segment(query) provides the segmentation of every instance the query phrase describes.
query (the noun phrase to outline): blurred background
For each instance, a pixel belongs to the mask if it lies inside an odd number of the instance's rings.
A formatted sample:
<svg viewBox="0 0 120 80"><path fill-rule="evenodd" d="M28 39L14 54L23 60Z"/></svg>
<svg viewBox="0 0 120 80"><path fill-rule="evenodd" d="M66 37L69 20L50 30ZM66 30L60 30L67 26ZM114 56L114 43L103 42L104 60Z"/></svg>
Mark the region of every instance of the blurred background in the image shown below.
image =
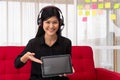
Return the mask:
<svg viewBox="0 0 120 80"><path fill-rule="evenodd" d="M37 17L40 10L45 6L52 5L56 6L60 8L62 12L64 17L64 21L65 25L63 30L62 33L63 36L67 37L72 40L72 46L80 46L87 45L92 47L93 49L94 55L95 67L102 67L118 72L120 72L120 22L120 0L0 0L0 46L25 46L29 40L30 39L35 37L38 28L37 21Z"/></svg>

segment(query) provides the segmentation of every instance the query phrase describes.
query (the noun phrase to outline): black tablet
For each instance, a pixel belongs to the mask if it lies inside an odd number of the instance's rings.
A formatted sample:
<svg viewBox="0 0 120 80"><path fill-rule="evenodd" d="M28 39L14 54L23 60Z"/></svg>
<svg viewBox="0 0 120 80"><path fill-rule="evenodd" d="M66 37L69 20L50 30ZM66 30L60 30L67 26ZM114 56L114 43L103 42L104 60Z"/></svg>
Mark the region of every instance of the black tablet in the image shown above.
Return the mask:
<svg viewBox="0 0 120 80"><path fill-rule="evenodd" d="M47 56L41 57L41 59L43 63L41 64L42 74L43 77L50 77L57 76L65 74L69 74L72 73L72 68L71 57L68 53L67 55L59 55Z"/></svg>

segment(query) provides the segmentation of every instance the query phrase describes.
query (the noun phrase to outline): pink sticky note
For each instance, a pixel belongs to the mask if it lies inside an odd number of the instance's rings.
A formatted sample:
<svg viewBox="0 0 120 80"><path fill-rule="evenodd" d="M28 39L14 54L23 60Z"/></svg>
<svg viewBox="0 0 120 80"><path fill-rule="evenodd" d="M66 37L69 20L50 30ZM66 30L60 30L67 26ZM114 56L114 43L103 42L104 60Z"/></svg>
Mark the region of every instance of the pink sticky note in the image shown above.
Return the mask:
<svg viewBox="0 0 120 80"><path fill-rule="evenodd" d="M83 17L82 20L84 22L88 21L87 20L87 17Z"/></svg>
<svg viewBox="0 0 120 80"><path fill-rule="evenodd" d="M97 4L92 4L92 9L97 9Z"/></svg>

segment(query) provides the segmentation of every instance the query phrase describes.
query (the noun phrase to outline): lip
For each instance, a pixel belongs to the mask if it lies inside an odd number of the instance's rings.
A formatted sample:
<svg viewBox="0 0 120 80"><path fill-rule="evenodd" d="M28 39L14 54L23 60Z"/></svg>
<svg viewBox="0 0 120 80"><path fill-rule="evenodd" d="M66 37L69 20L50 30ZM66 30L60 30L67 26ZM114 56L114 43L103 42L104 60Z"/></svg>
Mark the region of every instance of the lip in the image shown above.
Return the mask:
<svg viewBox="0 0 120 80"><path fill-rule="evenodd" d="M56 30L54 29L48 29L49 32L54 32Z"/></svg>

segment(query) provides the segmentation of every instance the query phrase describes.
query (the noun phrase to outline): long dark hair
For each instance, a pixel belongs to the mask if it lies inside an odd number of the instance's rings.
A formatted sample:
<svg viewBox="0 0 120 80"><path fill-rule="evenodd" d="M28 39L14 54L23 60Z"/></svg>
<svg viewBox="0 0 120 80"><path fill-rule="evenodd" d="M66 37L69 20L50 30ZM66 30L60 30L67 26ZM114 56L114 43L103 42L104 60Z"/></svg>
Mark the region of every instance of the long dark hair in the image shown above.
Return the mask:
<svg viewBox="0 0 120 80"><path fill-rule="evenodd" d="M45 34L45 32L43 28L43 21L47 20L48 19L53 16L56 16L59 22L59 28L57 32L58 33L56 34L61 36L61 26L65 25L64 24L63 15L61 19L61 17L62 13L60 9L54 6L48 6L43 8L42 8L38 16L37 22L39 26L38 31L36 35L36 37L39 37ZM40 16L40 14L41 14L41 15ZM61 15L60 16L60 14L61 14Z"/></svg>

